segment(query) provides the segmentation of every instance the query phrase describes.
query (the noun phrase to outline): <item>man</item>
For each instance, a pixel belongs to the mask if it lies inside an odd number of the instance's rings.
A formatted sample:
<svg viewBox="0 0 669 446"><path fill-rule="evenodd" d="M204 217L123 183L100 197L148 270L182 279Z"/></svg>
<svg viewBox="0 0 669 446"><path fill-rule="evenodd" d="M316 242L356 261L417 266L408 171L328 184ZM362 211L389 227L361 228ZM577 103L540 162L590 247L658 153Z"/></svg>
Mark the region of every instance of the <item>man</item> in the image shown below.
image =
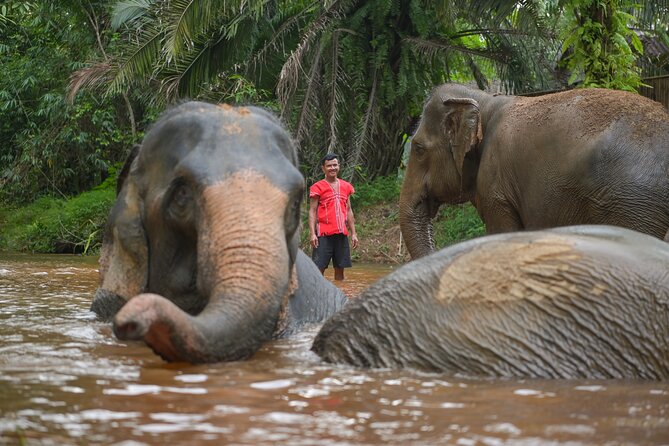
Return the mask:
<svg viewBox="0 0 669 446"><path fill-rule="evenodd" d="M321 272L324 273L332 258L333 263L335 280L344 280L344 268L351 267L351 263L348 234L350 229L351 243L354 250L357 246L358 240L355 228L354 217L349 198L355 192L353 187L350 183L337 178L340 169L338 155L330 153L324 156L321 162L321 167L325 177L311 186L310 194L309 224L311 245L313 249L312 258Z"/></svg>

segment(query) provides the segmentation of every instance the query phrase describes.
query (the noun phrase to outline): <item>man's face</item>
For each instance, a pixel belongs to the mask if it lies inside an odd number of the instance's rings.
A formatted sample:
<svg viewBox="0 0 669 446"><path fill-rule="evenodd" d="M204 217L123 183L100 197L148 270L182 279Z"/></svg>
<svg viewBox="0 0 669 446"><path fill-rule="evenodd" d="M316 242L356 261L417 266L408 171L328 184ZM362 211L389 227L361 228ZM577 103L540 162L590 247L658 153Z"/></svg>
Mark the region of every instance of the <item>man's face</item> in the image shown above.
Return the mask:
<svg viewBox="0 0 669 446"><path fill-rule="evenodd" d="M326 161L322 167L322 169L327 178L334 179L337 177L339 170L339 163L337 159L332 159L334 160L330 160Z"/></svg>

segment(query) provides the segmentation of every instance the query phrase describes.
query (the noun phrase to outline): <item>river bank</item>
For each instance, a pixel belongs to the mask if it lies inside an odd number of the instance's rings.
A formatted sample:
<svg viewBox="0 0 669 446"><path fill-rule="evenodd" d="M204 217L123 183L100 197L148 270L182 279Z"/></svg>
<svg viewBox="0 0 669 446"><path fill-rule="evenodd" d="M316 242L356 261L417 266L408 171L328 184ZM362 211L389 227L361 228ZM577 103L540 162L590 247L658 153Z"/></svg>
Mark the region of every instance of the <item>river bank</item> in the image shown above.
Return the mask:
<svg viewBox="0 0 669 446"><path fill-rule="evenodd" d="M405 263L411 259L402 238L399 223L399 206L397 201L385 201L354 209L359 243L358 249L352 250L352 262L387 264L397 265ZM467 205L449 206L441 209L434 221L435 245L440 248L484 234L484 227L475 210L471 205ZM301 248L307 253L311 253L307 230L302 230Z"/></svg>

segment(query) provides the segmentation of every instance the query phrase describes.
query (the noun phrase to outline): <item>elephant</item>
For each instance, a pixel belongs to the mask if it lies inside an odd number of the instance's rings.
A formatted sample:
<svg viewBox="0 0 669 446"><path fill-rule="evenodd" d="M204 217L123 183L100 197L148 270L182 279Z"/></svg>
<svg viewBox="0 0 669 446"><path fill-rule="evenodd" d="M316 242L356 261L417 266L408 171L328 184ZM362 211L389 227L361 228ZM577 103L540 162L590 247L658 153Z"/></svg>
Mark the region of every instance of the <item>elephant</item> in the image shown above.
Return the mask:
<svg viewBox="0 0 669 446"><path fill-rule="evenodd" d="M343 309L325 322L313 341L312 350L327 362L349 364L360 367L405 368L467 376L501 378L600 379L621 378L659 380L669 380L669 244L654 237L621 227L602 225L577 225L533 231L523 231L487 235L454 245L408 263L371 285Z"/></svg>
<svg viewBox="0 0 669 446"><path fill-rule="evenodd" d="M342 307L347 300L343 292L322 276L315 265L298 247L301 202L304 194L304 179L299 171L295 145L277 118L262 108L211 104L191 101L169 109L150 128L140 146L133 150L119 176L116 201L110 212L100 256L100 285L94 296L91 308L101 320L113 321L113 333L121 340L142 340L164 360L197 363L240 360L250 357L264 342L292 333L304 324L321 322Z"/></svg>
<svg viewBox="0 0 669 446"><path fill-rule="evenodd" d="M401 190L399 215L401 231L411 258L416 259L434 251L432 219L442 204L472 203L485 225L487 234L585 224L611 225L625 227L663 239L669 228L669 114L659 103L632 93L594 88L572 90L536 97L495 95L454 83L446 83L434 89L424 107L420 123L412 139L408 164Z"/></svg>

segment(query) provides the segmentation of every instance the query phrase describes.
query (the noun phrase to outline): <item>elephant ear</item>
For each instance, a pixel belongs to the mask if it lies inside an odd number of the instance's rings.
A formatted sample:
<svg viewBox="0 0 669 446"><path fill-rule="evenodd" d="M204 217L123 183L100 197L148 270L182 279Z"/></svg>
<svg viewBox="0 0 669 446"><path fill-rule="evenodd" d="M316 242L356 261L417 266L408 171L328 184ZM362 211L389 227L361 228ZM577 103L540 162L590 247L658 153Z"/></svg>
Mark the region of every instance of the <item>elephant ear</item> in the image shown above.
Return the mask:
<svg viewBox="0 0 669 446"><path fill-rule="evenodd" d="M117 295L127 300L146 290L148 277L148 244L141 217L141 211L142 207L136 182L133 177L132 172L138 149L133 149L119 177L117 200L111 211L107 224L100 256L100 269L101 283L100 288Z"/></svg>
<svg viewBox="0 0 669 446"><path fill-rule="evenodd" d="M117 180L116 189L116 195L118 196L122 188L125 183L129 173L131 165L137 156L139 152L140 146L139 144L135 144L132 149L127 158L120 172Z"/></svg>
<svg viewBox="0 0 669 446"><path fill-rule="evenodd" d="M478 102L469 98L451 98L443 101L443 104L446 108L444 125L446 133L458 173L462 176L464 161L467 154L470 151L482 140L483 136Z"/></svg>

